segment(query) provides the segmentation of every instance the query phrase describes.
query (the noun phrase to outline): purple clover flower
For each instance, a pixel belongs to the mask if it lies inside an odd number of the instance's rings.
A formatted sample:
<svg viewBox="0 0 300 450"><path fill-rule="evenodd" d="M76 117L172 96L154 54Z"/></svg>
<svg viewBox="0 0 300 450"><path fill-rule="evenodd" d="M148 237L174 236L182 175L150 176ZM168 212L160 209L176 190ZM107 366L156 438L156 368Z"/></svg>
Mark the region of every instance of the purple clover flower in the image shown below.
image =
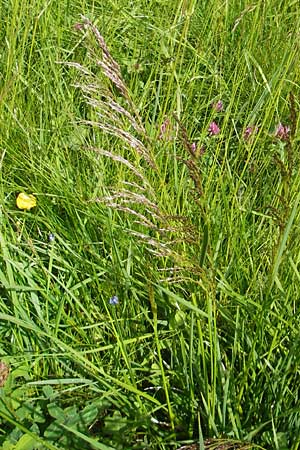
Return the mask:
<svg viewBox="0 0 300 450"><path fill-rule="evenodd" d="M165 119L160 128L160 132L159 137L160 140L171 140L172 138L172 128L171 123L169 118L165 118Z"/></svg>
<svg viewBox="0 0 300 450"><path fill-rule="evenodd" d="M119 302L118 296L115 295L113 296L109 299L109 304L114 306L118 304Z"/></svg>
<svg viewBox="0 0 300 450"><path fill-rule="evenodd" d="M220 133L220 129L216 122L214 121L212 122L211 122L209 126L208 131L210 135L210 136L217 135Z"/></svg>
<svg viewBox="0 0 300 450"><path fill-rule="evenodd" d="M247 141L249 140L251 136L255 135L258 131L258 127L254 126L248 126L244 131L243 138L246 142Z"/></svg>
<svg viewBox="0 0 300 450"><path fill-rule="evenodd" d="M290 130L289 126L285 125L284 125L280 122L277 127L275 131L275 137L283 141L287 141L289 138L289 134Z"/></svg>
<svg viewBox="0 0 300 450"><path fill-rule="evenodd" d="M191 145L191 150L194 154L195 153L197 149L197 145L196 142L193 142Z"/></svg>
<svg viewBox="0 0 300 450"><path fill-rule="evenodd" d="M82 31L84 29L84 25L81 23L75 23L74 25L74 29L77 31Z"/></svg>
<svg viewBox="0 0 300 450"><path fill-rule="evenodd" d="M197 158L201 156L205 153L205 148L203 144L201 147L198 147L197 143L196 142L192 142L194 143L190 144L190 150L193 155L193 156Z"/></svg>
<svg viewBox="0 0 300 450"><path fill-rule="evenodd" d="M212 104L212 108L217 112L221 112L223 109L223 104L222 100L218 100L218 101Z"/></svg>

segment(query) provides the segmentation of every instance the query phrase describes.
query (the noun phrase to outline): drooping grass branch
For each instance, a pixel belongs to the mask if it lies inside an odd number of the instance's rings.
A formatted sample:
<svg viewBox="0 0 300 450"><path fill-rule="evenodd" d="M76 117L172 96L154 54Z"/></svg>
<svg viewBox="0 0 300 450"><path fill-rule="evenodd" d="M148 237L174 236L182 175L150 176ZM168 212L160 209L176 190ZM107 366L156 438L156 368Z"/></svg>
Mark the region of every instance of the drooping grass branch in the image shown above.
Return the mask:
<svg viewBox="0 0 300 450"><path fill-rule="evenodd" d="M200 234L196 226L186 218L175 213L170 214L170 203L166 212L165 203L160 200L160 192L155 192L152 180L160 176L158 169L159 164L156 160L155 151L158 142L147 134L145 126L121 73L120 67L111 54L103 37L89 19L82 17L82 28L85 33L85 40L92 66L100 67L100 74L77 63L67 63L81 72L82 80L76 86L81 89L85 100L95 113L95 119L80 120L80 123L98 130L116 140L116 145L112 148L106 149L95 147L88 147L98 155L108 158L116 164L123 166L121 178L118 182L118 186L106 187L106 194L94 198L89 201L105 204L108 207L116 210L130 221L132 227L127 231L145 247L151 254L168 260L168 264L175 274L179 270L188 272L188 276L197 273L203 275L202 263L204 259L203 254L203 245L199 251ZM190 156L184 163L188 169L189 178L193 181L196 197L201 196L203 192L200 172L195 161L194 145L188 142L186 129L175 116L180 131L181 139ZM199 250L187 253L186 246L192 246ZM203 256L194 258L198 254ZM178 279L182 280L182 273Z"/></svg>

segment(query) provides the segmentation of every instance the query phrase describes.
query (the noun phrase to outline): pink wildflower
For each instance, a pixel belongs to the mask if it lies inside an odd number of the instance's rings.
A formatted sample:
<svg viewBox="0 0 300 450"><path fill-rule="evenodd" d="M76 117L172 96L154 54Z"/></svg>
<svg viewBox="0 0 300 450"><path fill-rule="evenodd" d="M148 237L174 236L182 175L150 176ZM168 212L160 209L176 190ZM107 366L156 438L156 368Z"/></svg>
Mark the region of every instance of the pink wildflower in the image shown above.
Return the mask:
<svg viewBox="0 0 300 450"><path fill-rule="evenodd" d="M220 133L220 129L217 124L217 123L213 121L214 122L211 122L209 126L208 131L210 135L210 136L217 135Z"/></svg>
<svg viewBox="0 0 300 450"><path fill-rule="evenodd" d="M190 146L190 150L193 155L195 158L199 158L201 156L205 153L205 148L203 144L200 148L194 141Z"/></svg>
<svg viewBox="0 0 300 450"><path fill-rule="evenodd" d="M191 145L191 150L194 154L195 153L197 149L197 145L194 141Z"/></svg>
<svg viewBox="0 0 300 450"><path fill-rule="evenodd" d="M290 129L287 125L284 125L280 122L277 127L276 131L275 132L275 137L281 140L286 141L289 139L289 135Z"/></svg>
<svg viewBox="0 0 300 450"><path fill-rule="evenodd" d="M258 132L258 127L250 126L248 126L244 131L243 137L245 141L248 141L250 137Z"/></svg>
<svg viewBox="0 0 300 450"><path fill-rule="evenodd" d="M74 29L77 31L79 31L83 30L84 27L82 23L75 23L74 25Z"/></svg>
<svg viewBox="0 0 300 450"><path fill-rule="evenodd" d="M171 141L173 138L173 128L169 118L165 118L165 119L160 128L160 130L159 139L162 140Z"/></svg>
<svg viewBox="0 0 300 450"><path fill-rule="evenodd" d="M223 104L222 100L218 100L218 101L212 104L212 108L217 112L221 112L223 109Z"/></svg>
<svg viewBox="0 0 300 450"><path fill-rule="evenodd" d="M162 124L160 128L160 136L162 139L162 137L166 132L170 122L168 118L166 118Z"/></svg>

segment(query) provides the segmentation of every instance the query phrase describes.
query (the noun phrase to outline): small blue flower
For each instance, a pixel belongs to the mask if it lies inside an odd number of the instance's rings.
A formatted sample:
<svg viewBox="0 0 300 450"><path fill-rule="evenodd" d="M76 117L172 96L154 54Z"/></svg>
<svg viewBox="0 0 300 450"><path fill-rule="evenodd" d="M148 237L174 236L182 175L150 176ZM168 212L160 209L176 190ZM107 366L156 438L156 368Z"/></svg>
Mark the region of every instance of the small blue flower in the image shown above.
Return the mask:
<svg viewBox="0 0 300 450"><path fill-rule="evenodd" d="M118 296L115 295L113 296L109 299L109 304L112 305L117 305L119 302Z"/></svg>

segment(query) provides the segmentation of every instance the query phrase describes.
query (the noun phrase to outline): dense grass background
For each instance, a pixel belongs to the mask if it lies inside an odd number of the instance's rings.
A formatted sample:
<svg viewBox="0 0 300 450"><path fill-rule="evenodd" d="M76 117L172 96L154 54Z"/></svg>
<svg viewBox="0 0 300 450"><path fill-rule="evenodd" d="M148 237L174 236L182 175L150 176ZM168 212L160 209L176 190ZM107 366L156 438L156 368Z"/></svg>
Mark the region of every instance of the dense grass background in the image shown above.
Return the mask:
<svg viewBox="0 0 300 450"><path fill-rule="evenodd" d="M0 343L1 361L10 367L10 374L0 391L1 441L2 449L175 449L195 443L195 448L233 448L300 449L299 366L299 299L300 283L299 262L299 41L300 7L295 0L219 1L173 0L64 1L2 0L0 36L0 245ZM104 58L91 26L83 22L82 14L96 24L114 60L118 62L126 88L124 97L96 62ZM20 191L36 195L37 207L29 211L17 210L15 198ZM290 128L288 140L275 137L279 122ZM211 137L207 129L214 119L222 131ZM130 146L134 137L143 141L142 154ZM112 99L131 116L107 107ZM243 139L246 127L258 128L248 140ZM211 106L222 99L223 110L218 112ZM193 157L191 143L196 144L200 155ZM109 299L116 294L120 303L111 306ZM127 140L110 126L128 133ZM161 134L163 123L168 130Z"/></svg>

